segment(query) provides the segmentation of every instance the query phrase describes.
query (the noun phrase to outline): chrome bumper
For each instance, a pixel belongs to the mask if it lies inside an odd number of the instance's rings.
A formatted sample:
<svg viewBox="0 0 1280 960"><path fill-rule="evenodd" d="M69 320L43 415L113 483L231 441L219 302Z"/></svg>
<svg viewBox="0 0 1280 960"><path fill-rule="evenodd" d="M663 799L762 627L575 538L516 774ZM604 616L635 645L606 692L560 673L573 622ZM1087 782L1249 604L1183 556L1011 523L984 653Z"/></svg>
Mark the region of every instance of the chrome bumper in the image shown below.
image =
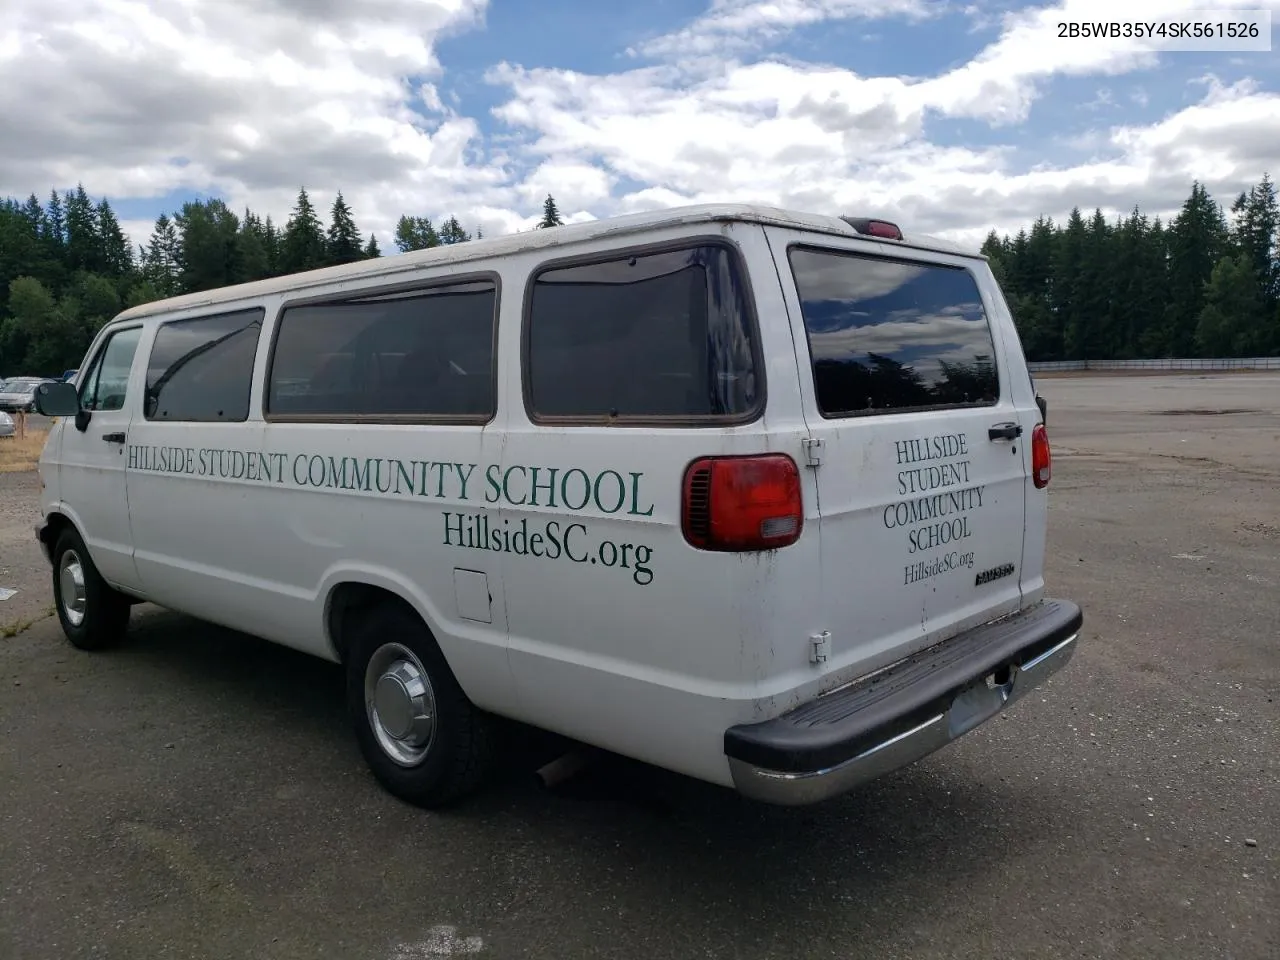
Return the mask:
<svg viewBox="0 0 1280 960"><path fill-rule="evenodd" d="M775 769L750 757L751 749L725 742L734 788L748 797L773 804L793 806L819 802L912 763L937 750L995 716L1066 665L1075 652L1082 619L1078 608L1064 601L1048 601L1068 607L1067 616L1051 618L1052 631L1030 630L1014 651L1007 641L984 658L975 655L968 671L965 658L931 665L928 655L907 661L899 682L893 681L894 666L873 678L880 690L873 691L857 682L818 699L768 724L785 724L799 712L805 715L774 739L785 745L771 747L766 736L759 738L756 752L775 748L793 760L787 766L801 769ZM856 720L859 699L880 718L875 727L858 730L847 741L858 744L851 755L836 762L805 765L806 735L817 727ZM842 745L828 737L812 749L813 757L830 756ZM913 698L913 687L933 687ZM838 699L843 698L854 709L843 711ZM961 636L973 647L982 652L982 644Z"/></svg>

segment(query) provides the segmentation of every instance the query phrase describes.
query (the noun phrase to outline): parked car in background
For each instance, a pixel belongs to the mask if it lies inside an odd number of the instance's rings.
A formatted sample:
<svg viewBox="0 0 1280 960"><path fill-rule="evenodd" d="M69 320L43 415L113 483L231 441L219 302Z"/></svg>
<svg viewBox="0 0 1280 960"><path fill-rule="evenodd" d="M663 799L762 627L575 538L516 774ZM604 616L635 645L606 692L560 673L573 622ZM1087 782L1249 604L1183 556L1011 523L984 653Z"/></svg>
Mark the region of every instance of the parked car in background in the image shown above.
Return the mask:
<svg viewBox="0 0 1280 960"><path fill-rule="evenodd" d="M37 386L44 382L50 382L50 378L34 377L16 377L7 381L0 393L0 411L31 413L34 409L34 393Z"/></svg>
<svg viewBox="0 0 1280 960"><path fill-rule="evenodd" d="M13 418L8 413L0 412L0 438L6 438L14 436L16 429Z"/></svg>
<svg viewBox="0 0 1280 960"><path fill-rule="evenodd" d="M71 382L78 372L78 369L71 369L63 372L63 373L60 379L65 382Z"/></svg>

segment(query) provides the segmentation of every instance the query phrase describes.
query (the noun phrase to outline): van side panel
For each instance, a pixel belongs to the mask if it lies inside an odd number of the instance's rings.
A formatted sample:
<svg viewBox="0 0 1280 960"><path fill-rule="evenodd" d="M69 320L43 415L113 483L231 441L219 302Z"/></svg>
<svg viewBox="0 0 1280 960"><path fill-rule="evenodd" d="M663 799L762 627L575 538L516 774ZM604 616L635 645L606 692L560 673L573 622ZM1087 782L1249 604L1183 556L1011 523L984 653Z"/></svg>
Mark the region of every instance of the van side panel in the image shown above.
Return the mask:
<svg viewBox="0 0 1280 960"><path fill-rule="evenodd" d="M280 319L272 303L254 355L247 419L236 423L146 422L131 439L137 549L143 560L149 597L157 603L322 657L337 659L325 619L332 590L349 581L380 587L410 603L431 628L464 689L480 707L499 710L514 696L506 656L506 625L497 563L482 554L456 565L443 551L448 521L480 497L484 466L497 460L501 440L494 421L487 425L367 422L335 417L335 422L264 422L267 374ZM377 292L351 285L332 292L340 298L364 297Z"/></svg>
<svg viewBox="0 0 1280 960"><path fill-rule="evenodd" d="M681 528L682 483L686 467L700 456L783 452L800 461L804 429L795 382L795 359L773 267L760 228L733 224L722 233L740 252L753 294L767 389L767 413L752 422L733 426L628 427L536 424L522 407L518 341L504 311L505 396L511 400L500 469L492 477L504 488L499 510L487 512L489 525L526 536L523 545L500 554L510 628L510 658L519 689L518 718L648 762L728 785L722 738L725 727L753 716L790 682L787 674L808 671L807 622L816 593L817 525L807 527L799 542L780 550L740 554L700 551L687 544ZM548 500L552 480L571 479L567 506L560 488L554 507ZM601 497L585 503L583 477L600 486ZM804 504L810 520L816 519L816 501L809 495ZM548 530L558 534L564 549L549 548ZM542 534L539 557L530 544L534 532ZM648 243L681 236L655 233ZM526 272L538 269L538 260L525 260Z"/></svg>

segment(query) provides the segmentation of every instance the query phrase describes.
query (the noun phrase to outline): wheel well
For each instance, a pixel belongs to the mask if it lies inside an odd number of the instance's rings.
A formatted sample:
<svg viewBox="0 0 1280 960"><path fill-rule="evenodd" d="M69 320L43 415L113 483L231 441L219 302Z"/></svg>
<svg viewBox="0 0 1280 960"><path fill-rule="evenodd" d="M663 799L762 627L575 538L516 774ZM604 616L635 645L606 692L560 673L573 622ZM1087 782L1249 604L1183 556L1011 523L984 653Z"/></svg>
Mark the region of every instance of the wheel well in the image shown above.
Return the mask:
<svg viewBox="0 0 1280 960"><path fill-rule="evenodd" d="M70 519L63 514L54 512L47 517L45 526L40 532L40 541L52 551L63 531L69 528L74 529L74 525Z"/></svg>
<svg viewBox="0 0 1280 960"><path fill-rule="evenodd" d="M331 591L327 606L326 629L333 648L341 660L345 663L351 627L360 613L382 603L392 603L402 605L416 617L418 613L404 598L386 588L358 582L347 582L338 585Z"/></svg>

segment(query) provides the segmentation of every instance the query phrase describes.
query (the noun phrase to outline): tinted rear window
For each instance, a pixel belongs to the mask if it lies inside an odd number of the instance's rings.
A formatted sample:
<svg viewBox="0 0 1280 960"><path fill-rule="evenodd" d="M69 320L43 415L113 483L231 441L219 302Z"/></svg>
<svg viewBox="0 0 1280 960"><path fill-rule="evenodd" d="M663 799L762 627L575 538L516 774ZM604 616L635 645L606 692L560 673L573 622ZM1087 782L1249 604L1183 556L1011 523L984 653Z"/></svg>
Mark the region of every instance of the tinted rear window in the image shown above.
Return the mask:
<svg viewBox="0 0 1280 960"><path fill-rule="evenodd" d="M797 248L789 254L809 341L818 406L824 415L835 416L940 407L991 405L999 399L999 383L992 334L975 279L967 269L934 264L911 263L839 252Z"/></svg>
<svg viewBox="0 0 1280 960"><path fill-rule="evenodd" d="M489 419L497 407L493 372L497 290L492 281L477 281L335 303L292 306L283 311L271 369L267 410L277 418L295 416L335 418L386 417Z"/></svg>
<svg viewBox="0 0 1280 960"><path fill-rule="evenodd" d="M536 416L581 419L671 418L691 420L715 420L745 418L759 406L762 390L756 374L754 331L745 287L732 250L716 244L659 253L621 256L588 264L546 270L538 275L533 286L528 319L525 368L530 410Z"/></svg>
<svg viewBox="0 0 1280 960"><path fill-rule="evenodd" d="M247 418L254 362L265 312L261 307L247 310L165 323L158 328L148 364L144 414L148 420L195 422L244 422Z"/></svg>

